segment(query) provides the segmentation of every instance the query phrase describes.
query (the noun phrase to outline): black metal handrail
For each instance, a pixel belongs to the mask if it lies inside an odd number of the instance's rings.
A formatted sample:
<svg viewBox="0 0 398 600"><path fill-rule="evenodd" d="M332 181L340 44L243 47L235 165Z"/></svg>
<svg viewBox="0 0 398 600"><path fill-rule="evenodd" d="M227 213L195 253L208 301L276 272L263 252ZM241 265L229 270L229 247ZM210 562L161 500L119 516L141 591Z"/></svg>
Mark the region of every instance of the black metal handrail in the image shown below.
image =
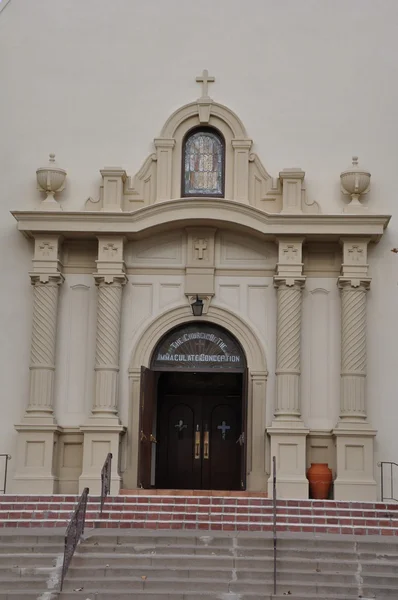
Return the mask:
<svg viewBox="0 0 398 600"><path fill-rule="evenodd" d="M62 591L64 581L71 561L77 546L84 532L87 503L88 501L89 488L84 488L76 508L67 528L65 533L64 550L64 555L60 587L60 591Z"/></svg>
<svg viewBox="0 0 398 600"><path fill-rule="evenodd" d="M111 484L111 475L112 457L112 453L108 453L101 471L101 489L100 512L100 516L102 515L103 507L107 496L110 492Z"/></svg>
<svg viewBox="0 0 398 600"><path fill-rule="evenodd" d="M398 498L394 498L394 467L398 469L398 464L394 462L386 461L382 461L377 464L381 469L380 483L381 487L381 502L387 501L391 501L398 502ZM390 496L386 496L384 492L385 480L384 472L385 470L385 466L390 466ZM397 469L395 469L396 474L398 475Z"/></svg>
<svg viewBox="0 0 398 600"><path fill-rule="evenodd" d="M4 489L0 489L0 493L6 494L7 477L8 465L8 461L11 460L11 455L7 454L0 454L0 458L3 458L5 462L4 469L3 488Z"/></svg>
<svg viewBox="0 0 398 600"><path fill-rule="evenodd" d="M276 491L276 458L274 455L272 459L273 471L273 590L274 588L273 594L276 595L277 566L277 514Z"/></svg>

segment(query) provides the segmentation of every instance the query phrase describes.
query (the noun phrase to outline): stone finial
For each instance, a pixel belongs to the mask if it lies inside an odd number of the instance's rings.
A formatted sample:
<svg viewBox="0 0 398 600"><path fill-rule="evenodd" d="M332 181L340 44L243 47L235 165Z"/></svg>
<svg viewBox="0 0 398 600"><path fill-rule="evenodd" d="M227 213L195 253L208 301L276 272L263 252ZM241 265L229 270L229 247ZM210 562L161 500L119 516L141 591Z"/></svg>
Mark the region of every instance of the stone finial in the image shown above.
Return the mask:
<svg viewBox="0 0 398 600"><path fill-rule="evenodd" d="M371 176L370 172L359 167L358 158L357 156L352 156L352 166L340 174L341 186L341 190L343 194L351 196L351 202L345 207L344 212L362 212L367 209L361 205L360 196L367 193L370 188L370 180Z"/></svg>
<svg viewBox="0 0 398 600"><path fill-rule="evenodd" d="M40 207L41 210L62 210L61 208L54 198L55 193L61 192L65 188L66 176L67 175L66 171L57 166L55 160L55 154L51 153L49 155L49 162L48 166L37 169L36 174L38 186L39 190L47 194L45 199L41 202Z"/></svg>

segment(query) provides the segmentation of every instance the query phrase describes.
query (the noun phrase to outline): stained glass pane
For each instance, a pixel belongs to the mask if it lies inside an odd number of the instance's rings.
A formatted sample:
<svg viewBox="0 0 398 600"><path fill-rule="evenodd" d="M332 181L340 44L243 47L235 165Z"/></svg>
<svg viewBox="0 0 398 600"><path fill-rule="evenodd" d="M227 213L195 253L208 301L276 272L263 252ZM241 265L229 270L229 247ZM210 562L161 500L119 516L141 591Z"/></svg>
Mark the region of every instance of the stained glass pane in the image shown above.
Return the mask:
<svg viewBox="0 0 398 600"><path fill-rule="evenodd" d="M185 145L184 170L184 195L222 195L223 191L223 169L224 151L223 144L219 136L214 133L207 131L198 131L188 138Z"/></svg>

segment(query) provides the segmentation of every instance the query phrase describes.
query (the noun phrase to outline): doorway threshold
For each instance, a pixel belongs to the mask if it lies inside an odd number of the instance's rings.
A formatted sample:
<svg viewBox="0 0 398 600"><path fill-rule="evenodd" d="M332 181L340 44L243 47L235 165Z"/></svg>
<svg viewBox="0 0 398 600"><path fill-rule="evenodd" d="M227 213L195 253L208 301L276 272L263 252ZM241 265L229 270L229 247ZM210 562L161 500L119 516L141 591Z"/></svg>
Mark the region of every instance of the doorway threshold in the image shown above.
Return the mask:
<svg viewBox="0 0 398 600"><path fill-rule="evenodd" d="M268 497L268 493L264 491L257 491L211 490L200 490L178 489L144 489L140 488L138 489L121 489L118 495L131 495L135 496L138 495L153 496L193 496L216 497L245 497L266 498Z"/></svg>

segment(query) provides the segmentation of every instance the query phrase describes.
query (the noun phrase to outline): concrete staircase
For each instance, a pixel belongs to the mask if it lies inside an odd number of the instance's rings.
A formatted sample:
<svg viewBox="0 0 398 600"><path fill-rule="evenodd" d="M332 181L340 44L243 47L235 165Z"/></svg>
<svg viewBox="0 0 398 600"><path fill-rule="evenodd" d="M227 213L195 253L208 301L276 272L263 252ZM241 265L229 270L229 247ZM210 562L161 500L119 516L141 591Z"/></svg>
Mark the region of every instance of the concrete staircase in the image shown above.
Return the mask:
<svg viewBox="0 0 398 600"><path fill-rule="evenodd" d="M136 600L251 600L292 597L296 600L346 600L375 598L379 600L398 599L398 506L393 504L299 500L278 500L277 509L278 558L277 567L278 581L277 596L272 596L273 583L272 501L261 494L205 494L197 492L152 494L143 491L107 498L102 516L99 515L99 498L91 497L88 505L85 538L78 548L71 565L60 600L114 600L132 598ZM0 600L31 598L50 600L57 598L62 564L63 536L78 499L74 496L10 496L0 496Z"/></svg>
<svg viewBox="0 0 398 600"><path fill-rule="evenodd" d="M113 531L95 532L79 546L71 565L60 600L126 600L132 598L139 600L264 600L290 597L296 600L353 600L359 598L398 599L398 544L393 540L372 537L296 535L283 534L278 541L277 559L277 596L273 596L273 541L269 534L232 533L194 534L179 531L175 536L167 532L117 532Z"/></svg>
<svg viewBox="0 0 398 600"><path fill-rule="evenodd" d="M10 529L1 531L0 536L0 600L20 600L41 598L45 600L50 600L58 595L50 593L56 590L62 565L64 540L63 531L57 530L48 530L42 528L38 530L30 529L26 535L20 531Z"/></svg>

